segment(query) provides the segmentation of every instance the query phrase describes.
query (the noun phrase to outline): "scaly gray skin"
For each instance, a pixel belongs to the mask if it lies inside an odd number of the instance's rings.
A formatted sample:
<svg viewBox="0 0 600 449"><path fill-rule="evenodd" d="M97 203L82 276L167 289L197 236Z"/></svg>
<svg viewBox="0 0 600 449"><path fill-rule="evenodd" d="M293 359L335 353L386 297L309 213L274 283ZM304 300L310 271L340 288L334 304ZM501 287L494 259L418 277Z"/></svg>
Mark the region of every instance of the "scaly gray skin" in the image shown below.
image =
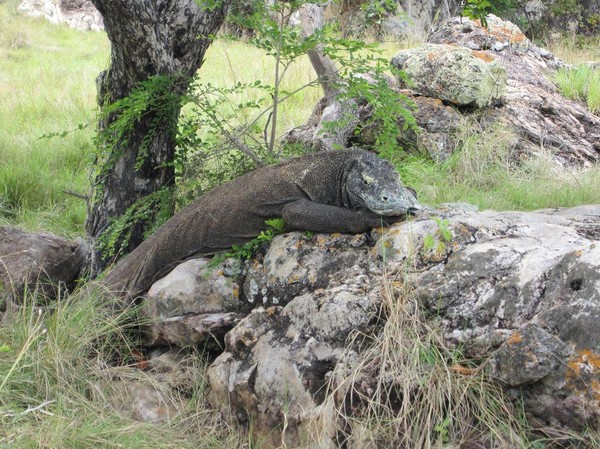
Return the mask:
<svg viewBox="0 0 600 449"><path fill-rule="evenodd" d="M204 195L175 215L138 247L115 266L101 282L112 291L124 297L135 298L142 294L158 279L164 276L178 264L194 256L214 254L251 240L268 227L264 221L273 218L283 218L287 231L298 230L327 233L331 232L360 233L372 228L404 219L407 213L414 213L422 209L412 191L403 186L398 174L390 163L362 150L321 152L289 160L277 165L261 168L222 185Z"/></svg>

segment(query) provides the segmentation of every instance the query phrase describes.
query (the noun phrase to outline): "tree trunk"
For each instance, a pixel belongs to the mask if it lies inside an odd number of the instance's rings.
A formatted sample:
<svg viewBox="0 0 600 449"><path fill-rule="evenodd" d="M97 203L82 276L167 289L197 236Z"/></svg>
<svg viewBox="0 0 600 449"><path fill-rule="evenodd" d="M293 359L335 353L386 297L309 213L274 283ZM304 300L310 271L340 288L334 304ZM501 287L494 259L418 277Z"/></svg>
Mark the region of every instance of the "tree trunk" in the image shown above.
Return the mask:
<svg viewBox="0 0 600 449"><path fill-rule="evenodd" d="M140 83L154 76L163 76L170 80L168 91L175 94L185 92L193 75L202 64L204 55L211 42L210 36L216 32L223 22L229 0L224 0L215 7L203 9L193 0L91 0L103 17L105 28L112 45L109 69L98 76L98 101L101 109L128 96ZM103 164L95 181L93 201L86 223L86 231L95 243L91 262L93 275L102 270L110 261L99 249L97 239L115 219L121 216L137 201L174 184L175 135L180 106L177 101L158 111L151 106L141 114L127 134L115 142L103 137L102 130L108 129L119 117L119 112L105 115L100 122L99 147L107 149L107 155L99 163ZM116 256L125 255L142 242L145 231L151 227L153 217L144 216L135 219L127 228L128 238L118 238L113 249Z"/></svg>
<svg viewBox="0 0 600 449"><path fill-rule="evenodd" d="M339 93L339 87L335 85L339 82L339 76L336 64L326 55L322 52L322 44L319 44L315 49L307 52L310 61L318 77L325 96L330 101L334 99ZM301 6L299 13L303 35L307 38L323 27L323 6L317 4L307 3Z"/></svg>
<svg viewBox="0 0 600 449"><path fill-rule="evenodd" d="M283 136L283 140L292 143L298 143L324 150L330 150L348 147L348 142L361 119L352 113L356 108L355 100L341 98L343 84L336 65L322 50L322 45L317 45L315 49L306 52L319 79L324 95L314 109L307 123L289 131ZM316 4L307 3L302 5L299 12L303 35L308 38L323 26L323 6ZM346 123L333 131L327 129L327 122L333 122Z"/></svg>

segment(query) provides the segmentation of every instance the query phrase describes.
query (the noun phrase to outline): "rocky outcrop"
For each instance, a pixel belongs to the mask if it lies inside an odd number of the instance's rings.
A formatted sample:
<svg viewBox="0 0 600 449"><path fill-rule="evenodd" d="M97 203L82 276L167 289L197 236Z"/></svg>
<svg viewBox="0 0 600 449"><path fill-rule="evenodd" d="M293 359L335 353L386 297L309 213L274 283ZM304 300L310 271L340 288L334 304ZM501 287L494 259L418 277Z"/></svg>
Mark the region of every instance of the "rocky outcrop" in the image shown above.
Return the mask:
<svg viewBox="0 0 600 449"><path fill-rule="evenodd" d="M399 134L396 141L405 149L417 149L429 154L436 161L446 161L457 147L462 122L477 123L484 130L499 123L514 134L513 154L522 159L539 152L540 147L551 152L558 164L587 166L600 161L600 117L591 113L584 104L563 97L550 77L558 70L567 66L550 52L536 46L513 24L490 14L487 28L483 28L479 23L465 18L452 18L432 28L427 43L420 47L401 51L391 59L391 65L407 73L410 80L400 78L389 84L399 92L399 101L406 102L406 98L413 102L416 128L406 127L404 118L399 117ZM337 144L344 146L356 145L363 146L373 145L377 131L373 126L357 126L369 122L371 107L360 102L361 106L356 109L356 121L335 133ZM324 109L317 106L307 123L287 132L284 140L311 146L319 146L318 129L329 120Z"/></svg>
<svg viewBox="0 0 600 449"><path fill-rule="evenodd" d="M146 344L153 346L160 345L175 345L179 346L198 345L212 350L222 349L223 337L253 309L259 307L283 306L297 296L342 283L346 277L339 277L340 272L358 276L364 275L363 271L370 265L368 251L367 236L363 234L356 235L340 234L308 236L300 233L290 233L274 239L263 259L242 265L231 258L213 266L208 258L191 260L180 265L164 278L155 283L149 291L144 302L144 311L151 324L146 327Z"/></svg>
<svg viewBox="0 0 600 449"><path fill-rule="evenodd" d="M224 334L228 331L246 315L250 308L240 297L240 283L238 278L242 268L232 258L216 266L212 266L207 259L194 259L181 264L165 277L154 284L149 291L144 302L144 312L151 322L145 329L146 344L151 346L164 345L176 345L182 347L198 344L209 349L220 349Z"/></svg>
<svg viewBox="0 0 600 449"><path fill-rule="evenodd" d="M370 235L308 235L293 233L277 236L265 254L234 273L228 271L229 262L209 276L201 274L206 262L199 262L193 287L188 276L169 289L153 287L167 303L172 294L174 315L194 321L193 314L218 313L218 309L181 308L181 292L206 292L208 304L221 304L222 313L234 313L237 319L220 330L224 350L207 372L214 403L227 415L251 426L255 437L266 447L338 447L334 429L342 427L351 436L353 426L341 425L350 394L369 395L374 370L386 372L379 356L367 366L361 365L361 357L381 335L387 319L384 301L389 289L401 287L424 309L423 318L440 333L445 345L459 349L465 360L477 361L477 368L461 368L459 375L481 369L510 397L523 398L526 415L539 424L571 429L600 425L600 328L596 325L600 317L600 205L532 212L479 212L469 205L454 205ZM190 341L202 347L211 337L190 325L183 335L196 334ZM346 447L363 447L349 436ZM172 318L165 314L153 317L168 323ZM347 391L339 387L349 382L356 387ZM363 404L353 400L354 415ZM390 374L388 386L392 392L395 377ZM199 306L204 300L198 295L194 300ZM220 288L220 300L211 299Z"/></svg>
<svg viewBox="0 0 600 449"><path fill-rule="evenodd" d="M19 12L23 14L35 17L43 17L54 23L65 23L72 28L82 31L98 31L104 29L103 19L90 0L23 0L18 8Z"/></svg>
<svg viewBox="0 0 600 449"><path fill-rule="evenodd" d="M469 357L488 361L492 375L509 390L524 396L528 412L541 418L575 427L592 422L597 424L600 416L599 390L600 366L597 362L600 349L600 330L596 324L600 316L600 255L598 243L600 228L600 206L587 206L572 209L539 211L535 213L513 212L454 213L446 216L446 225L454 237L439 251L423 251L424 238L436 232L436 223L425 220L397 226L386 238L386 255L390 264L402 267L407 257L416 254L416 271L409 275L410 283L416 286L415 293L428 310L436 314L445 330L446 339L464 348Z"/></svg>
<svg viewBox="0 0 600 449"><path fill-rule="evenodd" d="M9 227L0 227L0 297L9 297L15 300L21 299L25 291L31 291L35 290L49 296L56 296L58 288L66 288L71 286L77 278L84 264L87 248L83 243L68 241L48 233L31 233Z"/></svg>
<svg viewBox="0 0 600 449"><path fill-rule="evenodd" d="M600 31L600 2L596 0L574 0L568 1L552 0L546 1L534 0L517 1L516 9L510 14L510 18L520 24L529 35L546 36L549 32L560 33L598 35Z"/></svg>
<svg viewBox="0 0 600 449"><path fill-rule="evenodd" d="M427 0L423 1L401 0L389 2L378 0L350 0L338 3L333 1L326 9L326 18L334 18L340 22L344 33L352 35L376 35L386 38L411 38L423 39L434 22L444 20L459 13L461 1L455 0Z"/></svg>
<svg viewBox="0 0 600 449"><path fill-rule="evenodd" d="M600 117L590 113L583 104L564 98L550 78L553 72L565 65L549 52L534 45L516 26L491 15L488 19L488 28L481 27L478 23L465 19L454 18L432 29L427 40L430 44L459 46L470 50L475 56L490 63L498 63L505 68L507 77L505 92L498 107L488 108L485 113L484 121L500 121L513 129L519 137L518 148L527 153L541 147L550 148L557 160L565 164L581 164L586 165L600 161ZM415 78L432 80L422 69L414 74ZM414 89L418 95L431 96L430 91L420 90L418 86Z"/></svg>

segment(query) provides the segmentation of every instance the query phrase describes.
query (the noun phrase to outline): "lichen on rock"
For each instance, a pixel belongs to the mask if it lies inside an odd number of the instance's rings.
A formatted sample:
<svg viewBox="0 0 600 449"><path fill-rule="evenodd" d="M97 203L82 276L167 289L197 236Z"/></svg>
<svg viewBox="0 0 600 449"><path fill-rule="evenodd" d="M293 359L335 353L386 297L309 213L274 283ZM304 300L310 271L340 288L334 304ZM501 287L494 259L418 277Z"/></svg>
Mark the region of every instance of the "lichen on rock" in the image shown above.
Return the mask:
<svg viewBox="0 0 600 449"><path fill-rule="evenodd" d="M463 107L470 106L485 107L500 101L506 89L506 68L492 55L475 51L464 47L435 44L425 44L424 46L402 51L390 60L393 66L407 73L411 81L408 86L423 96L437 98L455 105Z"/></svg>

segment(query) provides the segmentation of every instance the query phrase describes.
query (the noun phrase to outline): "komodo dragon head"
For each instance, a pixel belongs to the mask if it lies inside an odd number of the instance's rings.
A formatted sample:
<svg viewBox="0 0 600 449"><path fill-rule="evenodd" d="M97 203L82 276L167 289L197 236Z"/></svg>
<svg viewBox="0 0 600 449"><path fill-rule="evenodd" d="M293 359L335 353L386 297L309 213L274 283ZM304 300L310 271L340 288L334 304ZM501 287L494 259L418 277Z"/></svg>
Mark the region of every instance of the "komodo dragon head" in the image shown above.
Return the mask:
<svg viewBox="0 0 600 449"><path fill-rule="evenodd" d="M374 154L365 152L358 158L354 162L348 171L346 177L346 197L349 203L349 207L355 209L367 209L377 214L385 216L393 216L407 214L414 214L423 209L412 190L403 185L399 175L391 163L378 157Z"/></svg>

